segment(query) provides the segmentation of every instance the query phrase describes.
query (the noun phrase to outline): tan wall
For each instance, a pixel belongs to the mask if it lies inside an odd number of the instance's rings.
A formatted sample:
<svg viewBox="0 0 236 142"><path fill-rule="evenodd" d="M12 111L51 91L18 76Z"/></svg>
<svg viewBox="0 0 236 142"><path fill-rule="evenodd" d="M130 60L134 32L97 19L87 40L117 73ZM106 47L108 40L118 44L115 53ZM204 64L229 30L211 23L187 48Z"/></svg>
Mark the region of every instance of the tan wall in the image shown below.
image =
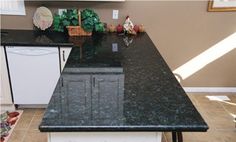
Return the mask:
<svg viewBox="0 0 236 142"><path fill-rule="evenodd" d="M200 54L228 36L236 32L236 12L207 12L207 1L189 2L178 2L174 1L164 2L135 2L128 1L124 2L115 3L109 2L43 2L26 2L26 16L2 16L1 19L2 29L33 29L32 20L32 16L35 9L43 4L55 12L57 8L70 8L74 7L83 8L87 7L94 8L101 17L102 21L115 24L122 23L126 15L130 15L134 23L141 23L146 26L146 30L168 64L173 71L193 58ZM181 81L181 85L189 87L194 86L205 87L236 87L236 48L226 54L203 67L202 69L195 72L187 78ZM116 9L120 10L119 16L119 20L111 20L112 13L112 9Z"/></svg>

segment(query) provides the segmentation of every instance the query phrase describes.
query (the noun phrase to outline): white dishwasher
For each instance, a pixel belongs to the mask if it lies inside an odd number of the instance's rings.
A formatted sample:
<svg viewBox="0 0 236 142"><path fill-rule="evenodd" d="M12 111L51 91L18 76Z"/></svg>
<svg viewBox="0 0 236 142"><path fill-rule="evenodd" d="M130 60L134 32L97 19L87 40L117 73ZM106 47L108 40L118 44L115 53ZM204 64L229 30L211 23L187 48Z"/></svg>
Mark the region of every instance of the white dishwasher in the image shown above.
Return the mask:
<svg viewBox="0 0 236 142"><path fill-rule="evenodd" d="M12 89L14 104L21 105L43 105L48 104L60 75L59 56L59 52L58 47L29 47L11 46L6 47L10 78Z"/></svg>

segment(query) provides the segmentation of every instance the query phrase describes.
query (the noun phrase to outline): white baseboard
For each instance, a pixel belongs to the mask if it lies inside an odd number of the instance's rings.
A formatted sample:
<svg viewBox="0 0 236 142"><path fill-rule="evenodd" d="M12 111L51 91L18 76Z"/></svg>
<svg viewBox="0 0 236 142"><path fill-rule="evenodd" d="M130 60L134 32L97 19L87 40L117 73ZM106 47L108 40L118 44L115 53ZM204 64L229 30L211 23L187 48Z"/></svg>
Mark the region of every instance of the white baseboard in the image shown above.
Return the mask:
<svg viewBox="0 0 236 142"><path fill-rule="evenodd" d="M45 104L28 104L24 105L19 105L18 108L47 108L47 105Z"/></svg>
<svg viewBox="0 0 236 142"><path fill-rule="evenodd" d="M11 111L9 112L14 111L15 111L15 107L14 104L1 104L0 107L0 112L2 113L6 111Z"/></svg>
<svg viewBox="0 0 236 142"><path fill-rule="evenodd" d="M183 87L185 91L186 92L190 92L188 93L193 92L199 93L201 92L212 93L210 92L215 93L236 93L236 87Z"/></svg>

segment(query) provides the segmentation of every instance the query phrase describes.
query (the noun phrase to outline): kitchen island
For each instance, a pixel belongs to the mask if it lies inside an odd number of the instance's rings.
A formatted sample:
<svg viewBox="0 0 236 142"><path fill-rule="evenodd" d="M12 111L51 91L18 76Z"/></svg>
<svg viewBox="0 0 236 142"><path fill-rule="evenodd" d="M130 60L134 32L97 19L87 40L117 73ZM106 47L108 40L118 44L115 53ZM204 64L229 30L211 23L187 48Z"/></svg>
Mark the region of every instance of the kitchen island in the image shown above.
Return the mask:
<svg viewBox="0 0 236 142"><path fill-rule="evenodd" d="M60 33L48 32L38 32L27 30L6 30L2 33L2 38L1 45L6 46L36 46L54 46L73 47L66 64L60 76L39 128L41 132L48 132L48 142L83 142L87 141L100 142L156 142L161 141L161 132L172 132L173 141L183 142L182 132L205 132L209 128L190 100L162 57L146 32L135 36L129 36L113 34L96 34L91 37L69 37Z"/></svg>
<svg viewBox="0 0 236 142"><path fill-rule="evenodd" d="M181 132L192 132L190 131L202 132L207 131L208 127L174 76L164 60L147 34L143 33L136 36L128 36L113 34L95 35L92 37L74 39L75 43L49 104L47 108L39 128L41 132L49 132L49 141L78 142L83 141L104 142L114 142L118 141L123 142L160 141L161 133L156 132L172 131L173 141L182 141L182 136Z"/></svg>

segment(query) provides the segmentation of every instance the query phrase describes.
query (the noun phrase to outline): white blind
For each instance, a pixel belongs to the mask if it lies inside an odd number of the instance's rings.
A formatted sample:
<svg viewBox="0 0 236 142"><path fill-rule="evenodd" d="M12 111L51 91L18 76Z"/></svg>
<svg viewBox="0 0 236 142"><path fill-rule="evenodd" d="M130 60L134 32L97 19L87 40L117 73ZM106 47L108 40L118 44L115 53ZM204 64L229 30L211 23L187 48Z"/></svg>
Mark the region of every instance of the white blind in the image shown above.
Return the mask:
<svg viewBox="0 0 236 142"><path fill-rule="evenodd" d="M1 4L0 14L5 15L25 15L25 9L24 0L0 0Z"/></svg>

